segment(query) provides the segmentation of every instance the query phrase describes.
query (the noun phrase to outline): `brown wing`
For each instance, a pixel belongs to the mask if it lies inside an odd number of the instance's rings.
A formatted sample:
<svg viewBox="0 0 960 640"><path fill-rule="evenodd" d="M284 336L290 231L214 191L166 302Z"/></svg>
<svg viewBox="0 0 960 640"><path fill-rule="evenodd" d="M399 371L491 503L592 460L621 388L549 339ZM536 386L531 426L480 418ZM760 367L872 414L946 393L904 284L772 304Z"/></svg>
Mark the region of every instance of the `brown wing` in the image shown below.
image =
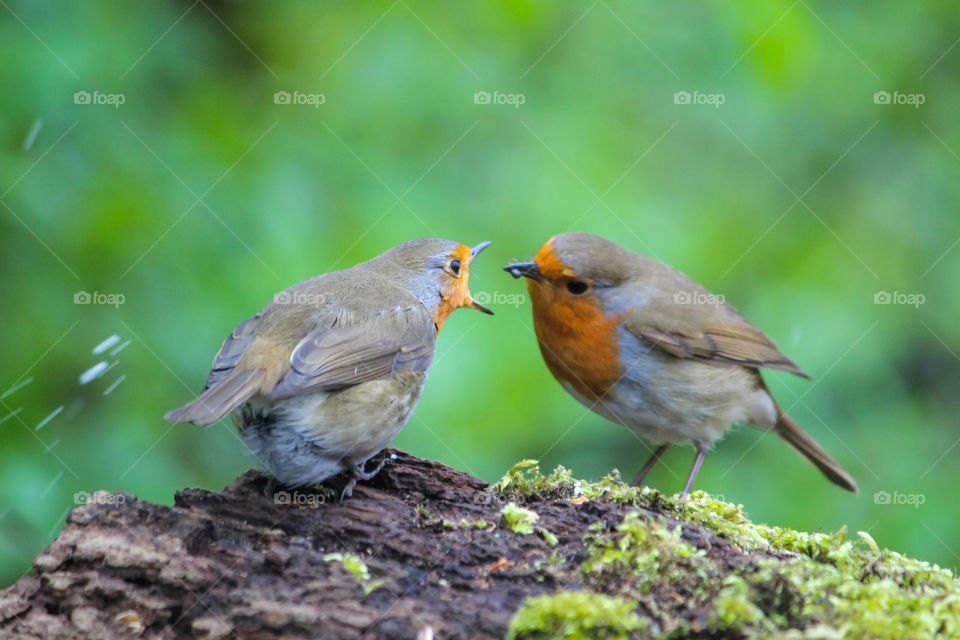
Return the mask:
<svg viewBox="0 0 960 640"><path fill-rule="evenodd" d="M251 340L263 314L262 310L254 316L241 323L224 342L220 350L214 358L211 371L206 382L205 389L208 389L228 374L235 366L240 359Z"/></svg>
<svg viewBox="0 0 960 640"><path fill-rule="evenodd" d="M433 320L423 307L410 307L378 315L373 323L343 325L339 324L311 332L296 347L291 356L291 369L275 387L268 397L275 399L323 390L335 390L378 379L395 372L414 370L426 371L432 360L437 332Z"/></svg>
<svg viewBox="0 0 960 640"><path fill-rule="evenodd" d="M634 335L647 341L655 347L677 357L696 359L710 364L782 370L794 373L805 378L811 378L798 365L780 351L774 342L748 321L731 306L725 303L687 304L685 298L659 297L651 300L639 310L630 310L625 321L625 326Z"/></svg>

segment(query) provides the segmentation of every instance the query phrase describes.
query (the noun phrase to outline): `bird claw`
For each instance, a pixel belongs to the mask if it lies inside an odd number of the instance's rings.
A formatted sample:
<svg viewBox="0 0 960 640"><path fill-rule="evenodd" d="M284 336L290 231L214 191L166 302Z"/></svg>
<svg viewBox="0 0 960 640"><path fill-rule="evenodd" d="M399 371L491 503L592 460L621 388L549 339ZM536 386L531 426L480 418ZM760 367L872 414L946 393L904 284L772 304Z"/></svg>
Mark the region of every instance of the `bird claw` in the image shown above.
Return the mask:
<svg viewBox="0 0 960 640"><path fill-rule="evenodd" d="M388 461L396 459L396 455L394 454L381 460L377 466L369 472L365 470L366 461L362 461L351 468L351 476L341 494L340 501L343 502L346 498L350 497L359 480L369 480L375 477L382 469Z"/></svg>

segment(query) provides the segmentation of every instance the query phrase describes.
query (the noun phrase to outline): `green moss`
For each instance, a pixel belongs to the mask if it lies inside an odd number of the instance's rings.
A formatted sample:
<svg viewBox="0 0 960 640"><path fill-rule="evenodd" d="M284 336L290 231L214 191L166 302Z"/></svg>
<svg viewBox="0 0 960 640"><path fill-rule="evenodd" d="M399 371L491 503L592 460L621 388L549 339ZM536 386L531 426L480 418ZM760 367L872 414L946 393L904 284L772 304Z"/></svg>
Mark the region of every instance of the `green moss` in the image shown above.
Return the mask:
<svg viewBox="0 0 960 640"><path fill-rule="evenodd" d="M515 464L501 479L491 487L493 491L505 496L527 497L539 494L558 492L572 489L575 481L570 471L559 465L549 476L545 476L540 472L538 460L526 459Z"/></svg>
<svg viewBox="0 0 960 640"><path fill-rule="evenodd" d="M371 580L369 569L362 559L353 554L347 553L331 553L323 556L324 562L340 562L344 569L353 574L363 587L367 595L383 585L383 580Z"/></svg>
<svg viewBox="0 0 960 640"><path fill-rule="evenodd" d="M508 528L518 533L526 535L534 533L534 527L539 518L538 514L532 511L519 506L512 502L504 506L501 510L502 524Z"/></svg>
<svg viewBox="0 0 960 640"><path fill-rule="evenodd" d="M664 635L684 636L690 630L689 619L699 620L698 626L708 626L707 613L712 610L712 602L724 590L723 573L704 551L683 540L683 529L677 524L671 524L663 517L646 519L636 512L631 512L611 531L602 522L593 526L587 537L588 557L582 567L584 582L596 591L643 602Z"/></svg>
<svg viewBox="0 0 960 640"><path fill-rule="evenodd" d="M578 640L625 640L638 637L648 629L650 623L634 613L635 605L622 598L605 596L587 591L568 591L550 595L543 595L526 600L511 621L507 636L508 640L542 640L555 639Z"/></svg>
<svg viewBox="0 0 960 640"><path fill-rule="evenodd" d="M747 627L760 624L764 619L764 613L750 600L751 592L749 586L738 575L731 575L723 580L724 587L713 601L713 608L708 617L708 627L715 630L727 630L732 629L741 630Z"/></svg>
<svg viewBox="0 0 960 640"><path fill-rule="evenodd" d="M587 558L580 569L585 586L591 589L529 600L516 615L510 631L518 638L577 637L624 637L625 628L610 624L591 636L588 625L576 626L576 614L566 614L594 598L637 617L629 603L644 602L643 630L655 636L677 638L708 633L736 637L906 639L939 637L960 639L960 583L950 571L882 549L865 531L850 540L844 527L833 533L811 533L752 523L742 507L714 499L700 490L681 503L668 500L655 491L625 486L615 471L598 482L577 481L562 467L543 477L535 461L527 460L512 468L494 489L511 496L577 497L636 505L666 514L654 517L638 511L628 512L619 524L597 522L586 535ZM703 526L730 544L714 548L700 534L684 538L683 521Z"/></svg>
<svg viewBox="0 0 960 640"><path fill-rule="evenodd" d="M433 517L432 514L426 506L422 504L418 504L416 507L416 511L417 515L421 520L428 521L432 520Z"/></svg>
<svg viewBox="0 0 960 640"><path fill-rule="evenodd" d="M453 521L445 519L442 519L442 526L451 529L468 529L473 528L480 529L484 529L490 526L490 524L487 520L483 519L472 521L462 517L459 521Z"/></svg>
<svg viewBox="0 0 960 640"><path fill-rule="evenodd" d="M558 544L558 540L556 536L546 529L542 527L537 527L537 533L543 538L544 542L550 546L555 546Z"/></svg>
<svg viewBox="0 0 960 640"><path fill-rule="evenodd" d="M647 593L666 582L688 581L692 578L705 577L706 565L704 560L705 552L690 545L681 539L682 531L679 526L668 527L664 519L648 520L641 518L637 512L628 513L613 533L603 532L603 522L593 526L592 530L602 532L588 536L589 556L583 567L587 579L601 587L631 581L641 593Z"/></svg>
<svg viewBox="0 0 960 640"><path fill-rule="evenodd" d="M486 519L482 519L475 521L471 521L465 518L461 518L458 525L462 528L470 528L485 529L491 525Z"/></svg>
<svg viewBox="0 0 960 640"><path fill-rule="evenodd" d="M536 460L527 459L516 464L496 483L491 487L494 492L510 497L525 498L546 496L568 498L584 497L588 499L603 499L619 503L638 505L647 503L662 498L657 490L629 486L622 482L619 471L615 470L597 482L573 479L572 472L561 465L556 467L549 475L543 475Z"/></svg>
<svg viewBox="0 0 960 640"><path fill-rule="evenodd" d="M787 551L798 556L781 561L771 560L756 563L763 569L750 583L753 594L767 587L772 579L784 581L795 595L797 604L791 614L812 624L808 630L812 637L827 628L840 631L839 636L870 638L960 637L960 584L951 572L925 562L907 558L893 551L881 550L870 535L859 531L857 541L849 540L845 527L831 534L803 532L749 522L741 507L718 501L699 491L691 495L680 514L684 519L704 525L722 537L746 549L781 554Z"/></svg>

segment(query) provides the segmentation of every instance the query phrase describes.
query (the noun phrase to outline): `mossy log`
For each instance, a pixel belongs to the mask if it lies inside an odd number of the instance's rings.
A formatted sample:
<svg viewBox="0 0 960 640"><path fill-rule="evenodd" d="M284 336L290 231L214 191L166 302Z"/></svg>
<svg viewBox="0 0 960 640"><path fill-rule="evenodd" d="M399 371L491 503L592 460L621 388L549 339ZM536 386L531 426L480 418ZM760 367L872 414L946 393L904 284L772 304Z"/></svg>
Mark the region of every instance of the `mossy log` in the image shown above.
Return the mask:
<svg viewBox="0 0 960 640"><path fill-rule="evenodd" d="M697 492L681 503L651 490L626 487L615 474L596 482L577 481L563 467L544 477L531 460L519 464L494 486L445 466L390 449L382 454L395 456L374 480L357 486L353 496L340 504L328 488L275 492L264 474L250 470L220 493L190 488L176 494L174 507L142 502L130 495L99 493L71 513L60 536L34 560L32 572L0 594L0 638L461 638L833 637L893 638L956 637L960 632L960 588L950 572L878 548L866 534L848 541L845 534L808 534L749 523L741 509Z"/></svg>

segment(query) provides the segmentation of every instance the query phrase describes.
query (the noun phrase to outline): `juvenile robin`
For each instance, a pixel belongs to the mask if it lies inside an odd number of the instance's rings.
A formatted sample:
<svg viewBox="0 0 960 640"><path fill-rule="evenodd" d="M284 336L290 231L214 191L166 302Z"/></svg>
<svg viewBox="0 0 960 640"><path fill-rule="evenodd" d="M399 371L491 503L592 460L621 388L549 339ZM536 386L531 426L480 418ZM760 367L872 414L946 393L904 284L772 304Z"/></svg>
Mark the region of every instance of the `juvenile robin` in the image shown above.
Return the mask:
<svg viewBox="0 0 960 640"><path fill-rule="evenodd" d="M243 440L277 480L290 487L313 485L346 470L351 476L342 497L350 496L357 481L373 478L383 464L368 473L365 462L389 444L406 424L420 398L432 360L438 333L451 312L465 306L493 315L491 311L471 298L468 284L471 261L491 243L485 242L473 247L442 239L419 239L405 242L368 261L341 271L313 276L276 295L273 301L234 330L217 354L203 391L196 400L165 415L166 420L208 426L230 413Z"/></svg>
<svg viewBox="0 0 960 640"><path fill-rule="evenodd" d="M533 310L535 331L544 360L552 374L574 398L603 417L627 427L659 445L633 483L640 484L671 443L693 443L697 455L682 493L687 497L707 453L732 424L742 422L777 433L842 489L859 492L853 478L789 417L774 400L759 371L763 368L787 371L810 378L767 337L736 310L675 269L595 235L584 233L568 233L552 237L530 262L510 264L504 269L516 278L526 277Z"/></svg>

